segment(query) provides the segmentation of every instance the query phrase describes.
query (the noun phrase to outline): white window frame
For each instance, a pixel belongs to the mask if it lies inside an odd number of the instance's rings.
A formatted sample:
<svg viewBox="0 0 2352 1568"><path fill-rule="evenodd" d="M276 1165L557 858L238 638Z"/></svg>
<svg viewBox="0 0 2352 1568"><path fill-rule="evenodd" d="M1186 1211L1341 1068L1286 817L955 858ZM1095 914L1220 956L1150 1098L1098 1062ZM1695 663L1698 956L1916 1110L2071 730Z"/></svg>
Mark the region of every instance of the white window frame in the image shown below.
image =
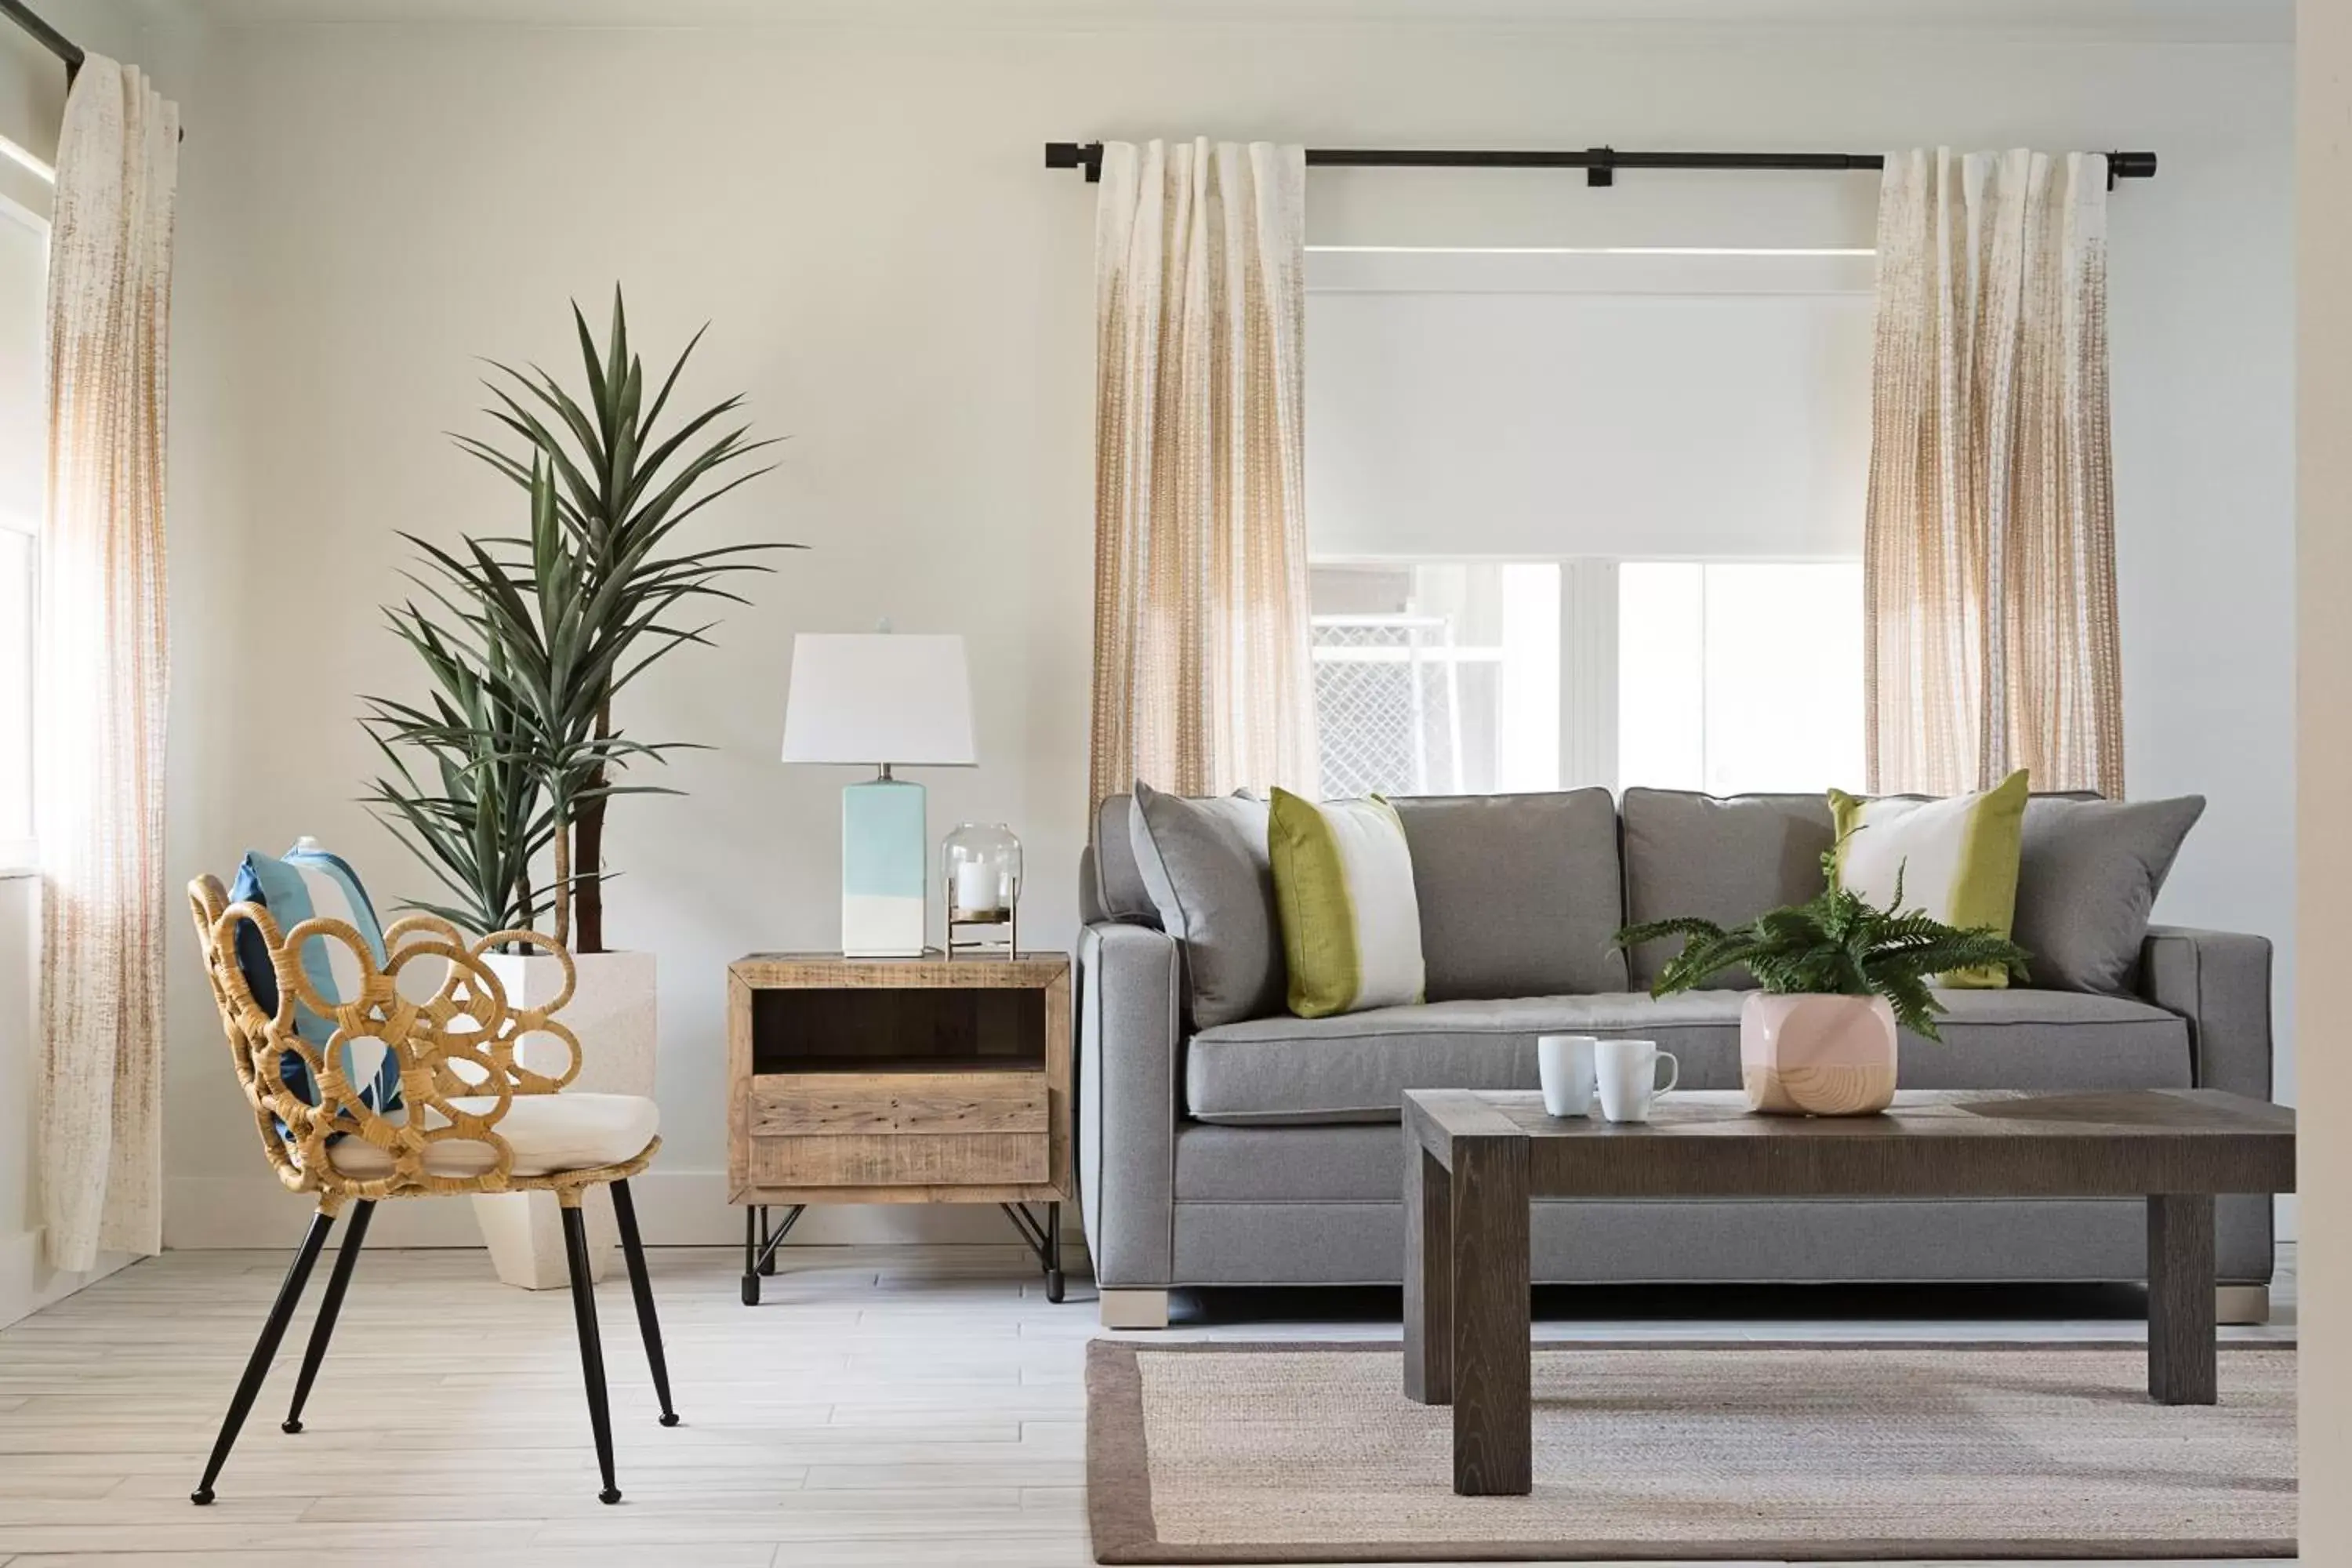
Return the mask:
<svg viewBox="0 0 2352 1568"><path fill-rule="evenodd" d="M1620 566L1630 562L1663 562L1703 565L1815 565L1858 563L1859 555L1785 554L1619 557L1458 554L1433 551L1409 554L1337 553L1310 556L1310 567L1398 567L1490 563L1556 564L1560 574L1559 789L1602 787L1619 793ZM1398 649L1322 649L1318 658L1411 659L1415 663L1499 658L1499 650L1441 647ZM1318 626L1359 622L1368 617L1337 614L1312 617Z"/></svg>

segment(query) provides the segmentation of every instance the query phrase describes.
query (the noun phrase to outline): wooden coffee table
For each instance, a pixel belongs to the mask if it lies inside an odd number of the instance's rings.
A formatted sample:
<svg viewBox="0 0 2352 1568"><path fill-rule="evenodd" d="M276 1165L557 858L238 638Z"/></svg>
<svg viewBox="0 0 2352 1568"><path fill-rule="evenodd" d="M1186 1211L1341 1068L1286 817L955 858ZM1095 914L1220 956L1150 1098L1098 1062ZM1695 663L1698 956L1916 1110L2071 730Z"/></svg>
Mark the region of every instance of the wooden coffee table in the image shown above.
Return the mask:
<svg viewBox="0 0 2352 1568"><path fill-rule="evenodd" d="M1903 1093L1884 1115L1834 1120L1751 1116L1739 1093L1694 1092L1664 1096L1646 1126L1546 1117L1538 1094L1414 1089L1404 1096L1406 1245L1403 1387L1411 1399L1454 1407L1454 1490L1461 1495L1527 1494L1531 1489L1530 1202L1534 1198L1815 1197L2004 1198L2145 1197L2148 1219L2148 1392L2160 1404L2212 1404L2216 1398L2214 1195L2294 1190L2294 1112L2280 1106L2211 1090L2179 1089L2044 1096L2013 1092Z"/></svg>

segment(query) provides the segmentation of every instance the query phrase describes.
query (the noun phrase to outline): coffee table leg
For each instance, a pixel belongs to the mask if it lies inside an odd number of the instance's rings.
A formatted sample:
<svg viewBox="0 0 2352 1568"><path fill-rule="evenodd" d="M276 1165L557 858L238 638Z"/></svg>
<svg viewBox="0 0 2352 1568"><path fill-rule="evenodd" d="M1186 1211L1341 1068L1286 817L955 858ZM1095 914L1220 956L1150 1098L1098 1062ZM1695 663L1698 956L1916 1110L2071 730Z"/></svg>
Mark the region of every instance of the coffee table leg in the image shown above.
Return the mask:
<svg viewBox="0 0 2352 1568"><path fill-rule="evenodd" d="M1454 1490L1459 1495L1524 1495L1531 1490L1531 1361L1528 1144L1521 1138L1456 1137L1450 1188L1453 1247L1452 1299Z"/></svg>
<svg viewBox="0 0 2352 1568"><path fill-rule="evenodd" d="M2148 1306L2148 1387L2151 1399L2165 1405L2212 1405L2218 1394L2215 1300L2215 1199L2210 1194L2153 1194L2147 1200Z"/></svg>
<svg viewBox="0 0 2352 1568"><path fill-rule="evenodd" d="M1403 1391L1408 1398L1429 1405L1449 1405L1453 1396L1451 1302L1453 1258L1450 1175L1444 1165L1421 1144L1414 1130L1408 1124L1404 1186L1405 1234Z"/></svg>

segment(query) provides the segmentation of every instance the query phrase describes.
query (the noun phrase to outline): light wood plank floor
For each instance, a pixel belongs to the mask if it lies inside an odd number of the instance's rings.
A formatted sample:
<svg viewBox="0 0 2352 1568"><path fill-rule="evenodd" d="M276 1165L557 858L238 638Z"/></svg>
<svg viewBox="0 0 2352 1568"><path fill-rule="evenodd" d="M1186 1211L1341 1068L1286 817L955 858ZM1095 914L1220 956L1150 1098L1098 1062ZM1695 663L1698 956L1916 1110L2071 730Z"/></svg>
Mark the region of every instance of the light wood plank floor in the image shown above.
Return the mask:
<svg viewBox="0 0 2352 1568"><path fill-rule="evenodd" d="M0 1333L0 1568L178 1563L196 1568L366 1568L478 1563L520 1568L691 1563L720 1568L868 1568L905 1563L1057 1568L1090 1563L1083 1500L1083 1343L1097 1331L1091 1291L1074 1280L1068 1303L1054 1307L1018 1247L786 1247L760 1309L738 1301L739 1255L716 1249L656 1249L654 1264L682 1427L658 1428L624 1276L617 1267L599 1293L625 1503L599 1505L567 1297L499 1287L479 1252L373 1252L362 1260L301 1436L278 1431L309 1316L299 1317L209 1510L187 1502L225 1403L285 1267L284 1253L179 1252L137 1266ZM1869 1317L1826 1316L1852 1304L1815 1295L1716 1294L1561 1296L1543 1337L2137 1337L2127 1293L1868 1297ZM1223 1293L1196 1303L1176 1337L1393 1337L1395 1293ZM2292 1336L2292 1253L2284 1257L2280 1321L2254 1336Z"/></svg>

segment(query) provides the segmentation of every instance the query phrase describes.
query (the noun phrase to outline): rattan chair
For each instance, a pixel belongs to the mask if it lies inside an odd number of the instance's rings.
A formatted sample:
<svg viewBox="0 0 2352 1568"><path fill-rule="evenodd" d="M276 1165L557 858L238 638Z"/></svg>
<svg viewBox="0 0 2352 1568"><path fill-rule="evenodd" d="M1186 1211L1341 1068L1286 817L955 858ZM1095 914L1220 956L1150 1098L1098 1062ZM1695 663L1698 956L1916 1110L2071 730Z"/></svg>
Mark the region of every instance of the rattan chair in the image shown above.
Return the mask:
<svg viewBox="0 0 2352 1568"><path fill-rule="evenodd" d="M257 1394L336 1215L348 1202L353 1213L310 1339L283 1431L297 1434L375 1205L383 1199L551 1190L560 1198L576 1325L604 1503L619 1501L605 1383L581 1200L588 1187L608 1183L664 1427L677 1426L656 1310L627 1179L645 1169L659 1146L651 1102L623 1096L557 1095L580 1071L579 1040L552 1016L573 994L571 954L541 934L509 931L469 942L447 922L425 915L404 918L384 931L386 960L379 966L355 928L338 920L309 919L284 931L263 905L229 902L222 882L208 875L189 885L193 913L236 1074L252 1108L265 1154L287 1188L317 1196L317 1210L239 1382L193 1502L210 1504L215 1481ZM542 948L561 960L567 979L561 994L543 1009L513 1008L484 954L514 942ZM396 1064L402 1109L381 1115L349 1069L348 1043L379 1040ZM314 985L300 956L314 941L349 950L359 978L351 1001L331 1001ZM257 1003L238 959L239 932L266 951L278 995L274 1014ZM517 1058L522 1042L553 1038L569 1049L569 1066L558 1076L530 1070ZM333 1031L322 1046L297 1032L298 1006L307 1014L310 1036Z"/></svg>

